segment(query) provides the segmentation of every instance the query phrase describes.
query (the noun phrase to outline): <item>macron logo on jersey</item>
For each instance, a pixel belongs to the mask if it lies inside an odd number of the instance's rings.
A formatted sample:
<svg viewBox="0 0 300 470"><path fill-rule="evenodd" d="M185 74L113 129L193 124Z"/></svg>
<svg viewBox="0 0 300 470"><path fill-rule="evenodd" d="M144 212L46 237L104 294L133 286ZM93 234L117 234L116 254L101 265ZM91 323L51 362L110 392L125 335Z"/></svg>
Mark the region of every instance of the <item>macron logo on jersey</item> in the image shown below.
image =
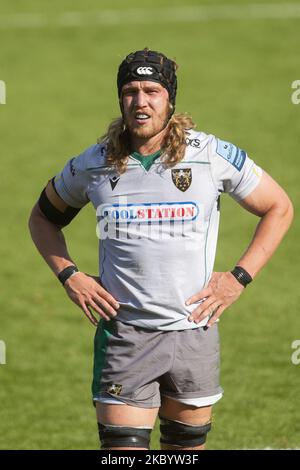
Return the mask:
<svg viewBox="0 0 300 470"><path fill-rule="evenodd" d="M193 202L172 202L168 203L156 203L134 204L124 204L102 205L100 211L97 210L97 215L109 222L128 223L152 223L176 221L178 222L195 220L198 216L199 210L198 206Z"/></svg>

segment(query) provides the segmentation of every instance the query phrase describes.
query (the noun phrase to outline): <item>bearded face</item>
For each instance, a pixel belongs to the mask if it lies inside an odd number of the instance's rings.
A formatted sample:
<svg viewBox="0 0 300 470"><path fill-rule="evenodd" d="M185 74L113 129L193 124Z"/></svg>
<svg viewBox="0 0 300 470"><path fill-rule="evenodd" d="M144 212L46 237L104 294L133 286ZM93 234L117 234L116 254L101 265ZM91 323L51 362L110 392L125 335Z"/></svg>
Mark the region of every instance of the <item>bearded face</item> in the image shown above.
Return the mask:
<svg viewBox="0 0 300 470"><path fill-rule="evenodd" d="M151 138L162 132L168 121L170 108L168 91L164 87L158 83L147 81L134 81L124 85L122 92L123 118L130 134L133 139L146 140Z"/></svg>

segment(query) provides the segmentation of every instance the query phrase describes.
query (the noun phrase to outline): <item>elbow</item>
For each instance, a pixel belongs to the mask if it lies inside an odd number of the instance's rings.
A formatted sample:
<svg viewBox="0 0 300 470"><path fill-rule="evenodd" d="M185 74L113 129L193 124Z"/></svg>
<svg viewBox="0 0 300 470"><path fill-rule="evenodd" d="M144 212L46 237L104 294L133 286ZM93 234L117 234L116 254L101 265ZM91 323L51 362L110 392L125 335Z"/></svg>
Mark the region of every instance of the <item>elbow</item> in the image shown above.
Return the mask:
<svg viewBox="0 0 300 470"><path fill-rule="evenodd" d="M282 201L276 205L275 206L274 208L277 214L284 223L286 227L286 231L288 230L291 225L294 218L294 208L292 203L290 199L286 196L283 201Z"/></svg>
<svg viewBox="0 0 300 470"><path fill-rule="evenodd" d="M288 199L288 204L286 210L286 217L288 222L288 226L289 228L292 223L294 218L294 208L292 203L290 199Z"/></svg>

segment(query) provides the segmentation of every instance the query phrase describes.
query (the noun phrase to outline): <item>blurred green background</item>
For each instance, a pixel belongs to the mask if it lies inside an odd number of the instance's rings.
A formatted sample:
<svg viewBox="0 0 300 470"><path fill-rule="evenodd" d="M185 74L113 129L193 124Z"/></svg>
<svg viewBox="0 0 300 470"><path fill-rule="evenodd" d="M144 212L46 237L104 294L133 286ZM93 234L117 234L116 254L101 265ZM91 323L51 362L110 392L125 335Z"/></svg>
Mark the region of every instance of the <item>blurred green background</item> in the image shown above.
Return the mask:
<svg viewBox="0 0 300 470"><path fill-rule="evenodd" d="M299 300L299 222L297 215L299 200L299 151L300 107L291 103L292 81L299 79L300 9L299 2L256 2L256 7L245 1L206 1L188 0L185 6L182 1L152 0L151 4L133 0L122 1L70 0L0 0L0 80L5 81L7 89L6 104L0 106L1 190L1 297L0 340L5 341L7 350L6 365L0 365L0 449L98 449L96 422L90 396L94 330L77 307L72 304L32 244L27 227L29 214L47 180L59 171L70 156L78 154L103 134L109 121L119 115L115 81L117 67L126 54L146 46L163 52L179 62L177 111L190 112L200 129L233 142L243 148L287 190L295 206L296 219L284 242L266 267L235 305L223 315L220 324L222 344L222 384L225 390L224 398L214 407L214 427L208 438L208 449L281 448L300 447L300 418L299 405L300 367L291 363L292 342L300 337ZM222 213L216 270L230 270L250 241L257 220L226 196L222 199ZM92 207L87 207L65 231L71 254L83 271L97 273L97 244L95 219ZM159 449L157 428L153 434L152 449Z"/></svg>

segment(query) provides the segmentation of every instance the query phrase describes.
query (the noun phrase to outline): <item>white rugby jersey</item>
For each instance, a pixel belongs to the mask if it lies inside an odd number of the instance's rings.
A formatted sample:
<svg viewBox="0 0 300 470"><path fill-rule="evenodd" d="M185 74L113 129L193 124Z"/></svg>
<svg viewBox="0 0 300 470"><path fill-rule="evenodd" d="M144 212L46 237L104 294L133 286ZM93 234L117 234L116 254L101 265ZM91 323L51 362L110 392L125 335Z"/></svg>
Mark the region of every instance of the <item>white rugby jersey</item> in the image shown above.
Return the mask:
<svg viewBox="0 0 300 470"><path fill-rule="evenodd" d="M174 330L195 328L207 324L207 319L197 325L186 320L196 305L185 306L185 301L207 285L213 272L219 224L219 197L225 191L238 201L249 195L259 183L262 171L241 149L212 135L192 130L187 135L187 145L184 159L172 168L165 168L159 156L147 171L138 160L130 156L127 171L120 176L113 167L107 165L105 144L96 144L68 162L61 173L55 177L55 187L59 195L68 205L79 208L91 201L96 210L97 218L97 232L99 236L99 275L103 287L113 295L120 304L117 318L121 321L149 329Z"/></svg>

